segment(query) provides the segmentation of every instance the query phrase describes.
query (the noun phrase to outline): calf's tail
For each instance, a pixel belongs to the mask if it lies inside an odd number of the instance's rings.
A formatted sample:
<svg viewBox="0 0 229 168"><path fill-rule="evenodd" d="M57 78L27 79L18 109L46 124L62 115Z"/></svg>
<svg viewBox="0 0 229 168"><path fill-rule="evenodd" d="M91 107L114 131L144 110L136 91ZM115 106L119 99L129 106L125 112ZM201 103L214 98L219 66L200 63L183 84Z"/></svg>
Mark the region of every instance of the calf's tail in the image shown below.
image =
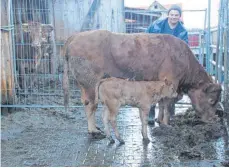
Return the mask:
<svg viewBox="0 0 229 168"><path fill-rule="evenodd" d="M99 90L100 84L101 84L103 80L101 80L97 82L95 89L95 105L97 108L99 96Z"/></svg>
<svg viewBox="0 0 229 168"><path fill-rule="evenodd" d="M113 80L113 79L111 76L110 78L106 78L102 79L101 80L97 82L95 89L95 105L97 106L98 105L99 97L99 90L102 83L106 81Z"/></svg>

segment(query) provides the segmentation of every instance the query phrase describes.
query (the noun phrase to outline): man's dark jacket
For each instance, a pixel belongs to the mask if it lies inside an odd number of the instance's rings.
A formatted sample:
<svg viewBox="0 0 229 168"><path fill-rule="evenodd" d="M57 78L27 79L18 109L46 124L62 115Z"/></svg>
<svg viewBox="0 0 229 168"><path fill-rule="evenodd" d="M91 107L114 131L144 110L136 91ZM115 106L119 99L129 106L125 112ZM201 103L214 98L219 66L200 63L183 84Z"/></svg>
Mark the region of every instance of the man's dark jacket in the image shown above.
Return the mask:
<svg viewBox="0 0 229 168"><path fill-rule="evenodd" d="M164 30L166 22L168 23L168 18L161 20L157 20L153 23L150 25L146 31L148 33L159 33L164 34ZM188 44L188 35L187 31L184 27L180 21L179 21L172 35L173 35L179 38L184 41Z"/></svg>

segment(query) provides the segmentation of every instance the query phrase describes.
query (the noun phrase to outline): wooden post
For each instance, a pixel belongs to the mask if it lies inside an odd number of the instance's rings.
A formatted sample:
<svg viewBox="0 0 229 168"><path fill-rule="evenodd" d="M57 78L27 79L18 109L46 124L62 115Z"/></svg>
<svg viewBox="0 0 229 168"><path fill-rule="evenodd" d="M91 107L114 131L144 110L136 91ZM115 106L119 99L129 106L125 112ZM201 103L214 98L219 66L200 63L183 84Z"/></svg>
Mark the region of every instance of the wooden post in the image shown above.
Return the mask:
<svg viewBox="0 0 229 168"><path fill-rule="evenodd" d="M2 15L1 19L1 68L0 66L1 72L1 104L13 104L14 96L15 96L14 91L14 81L12 53L12 46L11 31L13 31L13 30L10 24L9 26L10 20L9 21L10 17L10 0L3 0L1 4L1 11Z"/></svg>

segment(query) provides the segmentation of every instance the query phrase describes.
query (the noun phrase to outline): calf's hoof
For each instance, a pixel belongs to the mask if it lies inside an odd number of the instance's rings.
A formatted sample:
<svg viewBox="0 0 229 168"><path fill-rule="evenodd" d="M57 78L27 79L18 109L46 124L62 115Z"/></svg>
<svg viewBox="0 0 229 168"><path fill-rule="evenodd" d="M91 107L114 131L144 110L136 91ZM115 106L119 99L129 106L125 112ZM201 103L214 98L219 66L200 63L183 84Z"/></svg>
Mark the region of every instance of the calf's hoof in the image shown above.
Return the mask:
<svg viewBox="0 0 229 168"><path fill-rule="evenodd" d="M110 144L114 144L115 142L114 138L113 140L112 138L110 141Z"/></svg>
<svg viewBox="0 0 229 168"><path fill-rule="evenodd" d="M91 134L93 139L102 139L106 138L106 135L101 132L93 132L88 134Z"/></svg>
<svg viewBox="0 0 229 168"><path fill-rule="evenodd" d="M96 125L96 129L100 131L102 133L104 133L104 131L103 131L98 127Z"/></svg>
<svg viewBox="0 0 229 168"><path fill-rule="evenodd" d="M143 138L143 142L144 144L148 144L150 142L149 138Z"/></svg>
<svg viewBox="0 0 229 168"><path fill-rule="evenodd" d="M109 139L110 143L111 144L115 143L115 140L111 137L113 136L108 136L110 137L106 137Z"/></svg>

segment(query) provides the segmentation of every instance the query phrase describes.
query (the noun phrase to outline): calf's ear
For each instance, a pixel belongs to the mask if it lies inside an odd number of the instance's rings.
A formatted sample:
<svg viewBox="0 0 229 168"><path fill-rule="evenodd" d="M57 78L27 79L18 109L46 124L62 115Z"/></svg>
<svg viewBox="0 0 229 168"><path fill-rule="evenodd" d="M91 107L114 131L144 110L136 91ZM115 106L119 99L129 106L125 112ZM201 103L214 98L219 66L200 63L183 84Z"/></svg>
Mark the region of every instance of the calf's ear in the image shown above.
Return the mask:
<svg viewBox="0 0 229 168"><path fill-rule="evenodd" d="M171 85L173 83L169 81L168 80L165 76L164 81L166 85Z"/></svg>
<svg viewBox="0 0 229 168"><path fill-rule="evenodd" d="M30 32L29 28L29 24L27 23L23 23L22 26L22 30L25 32Z"/></svg>
<svg viewBox="0 0 229 168"><path fill-rule="evenodd" d="M48 24L42 24L42 31L49 33L53 30L53 26Z"/></svg>

